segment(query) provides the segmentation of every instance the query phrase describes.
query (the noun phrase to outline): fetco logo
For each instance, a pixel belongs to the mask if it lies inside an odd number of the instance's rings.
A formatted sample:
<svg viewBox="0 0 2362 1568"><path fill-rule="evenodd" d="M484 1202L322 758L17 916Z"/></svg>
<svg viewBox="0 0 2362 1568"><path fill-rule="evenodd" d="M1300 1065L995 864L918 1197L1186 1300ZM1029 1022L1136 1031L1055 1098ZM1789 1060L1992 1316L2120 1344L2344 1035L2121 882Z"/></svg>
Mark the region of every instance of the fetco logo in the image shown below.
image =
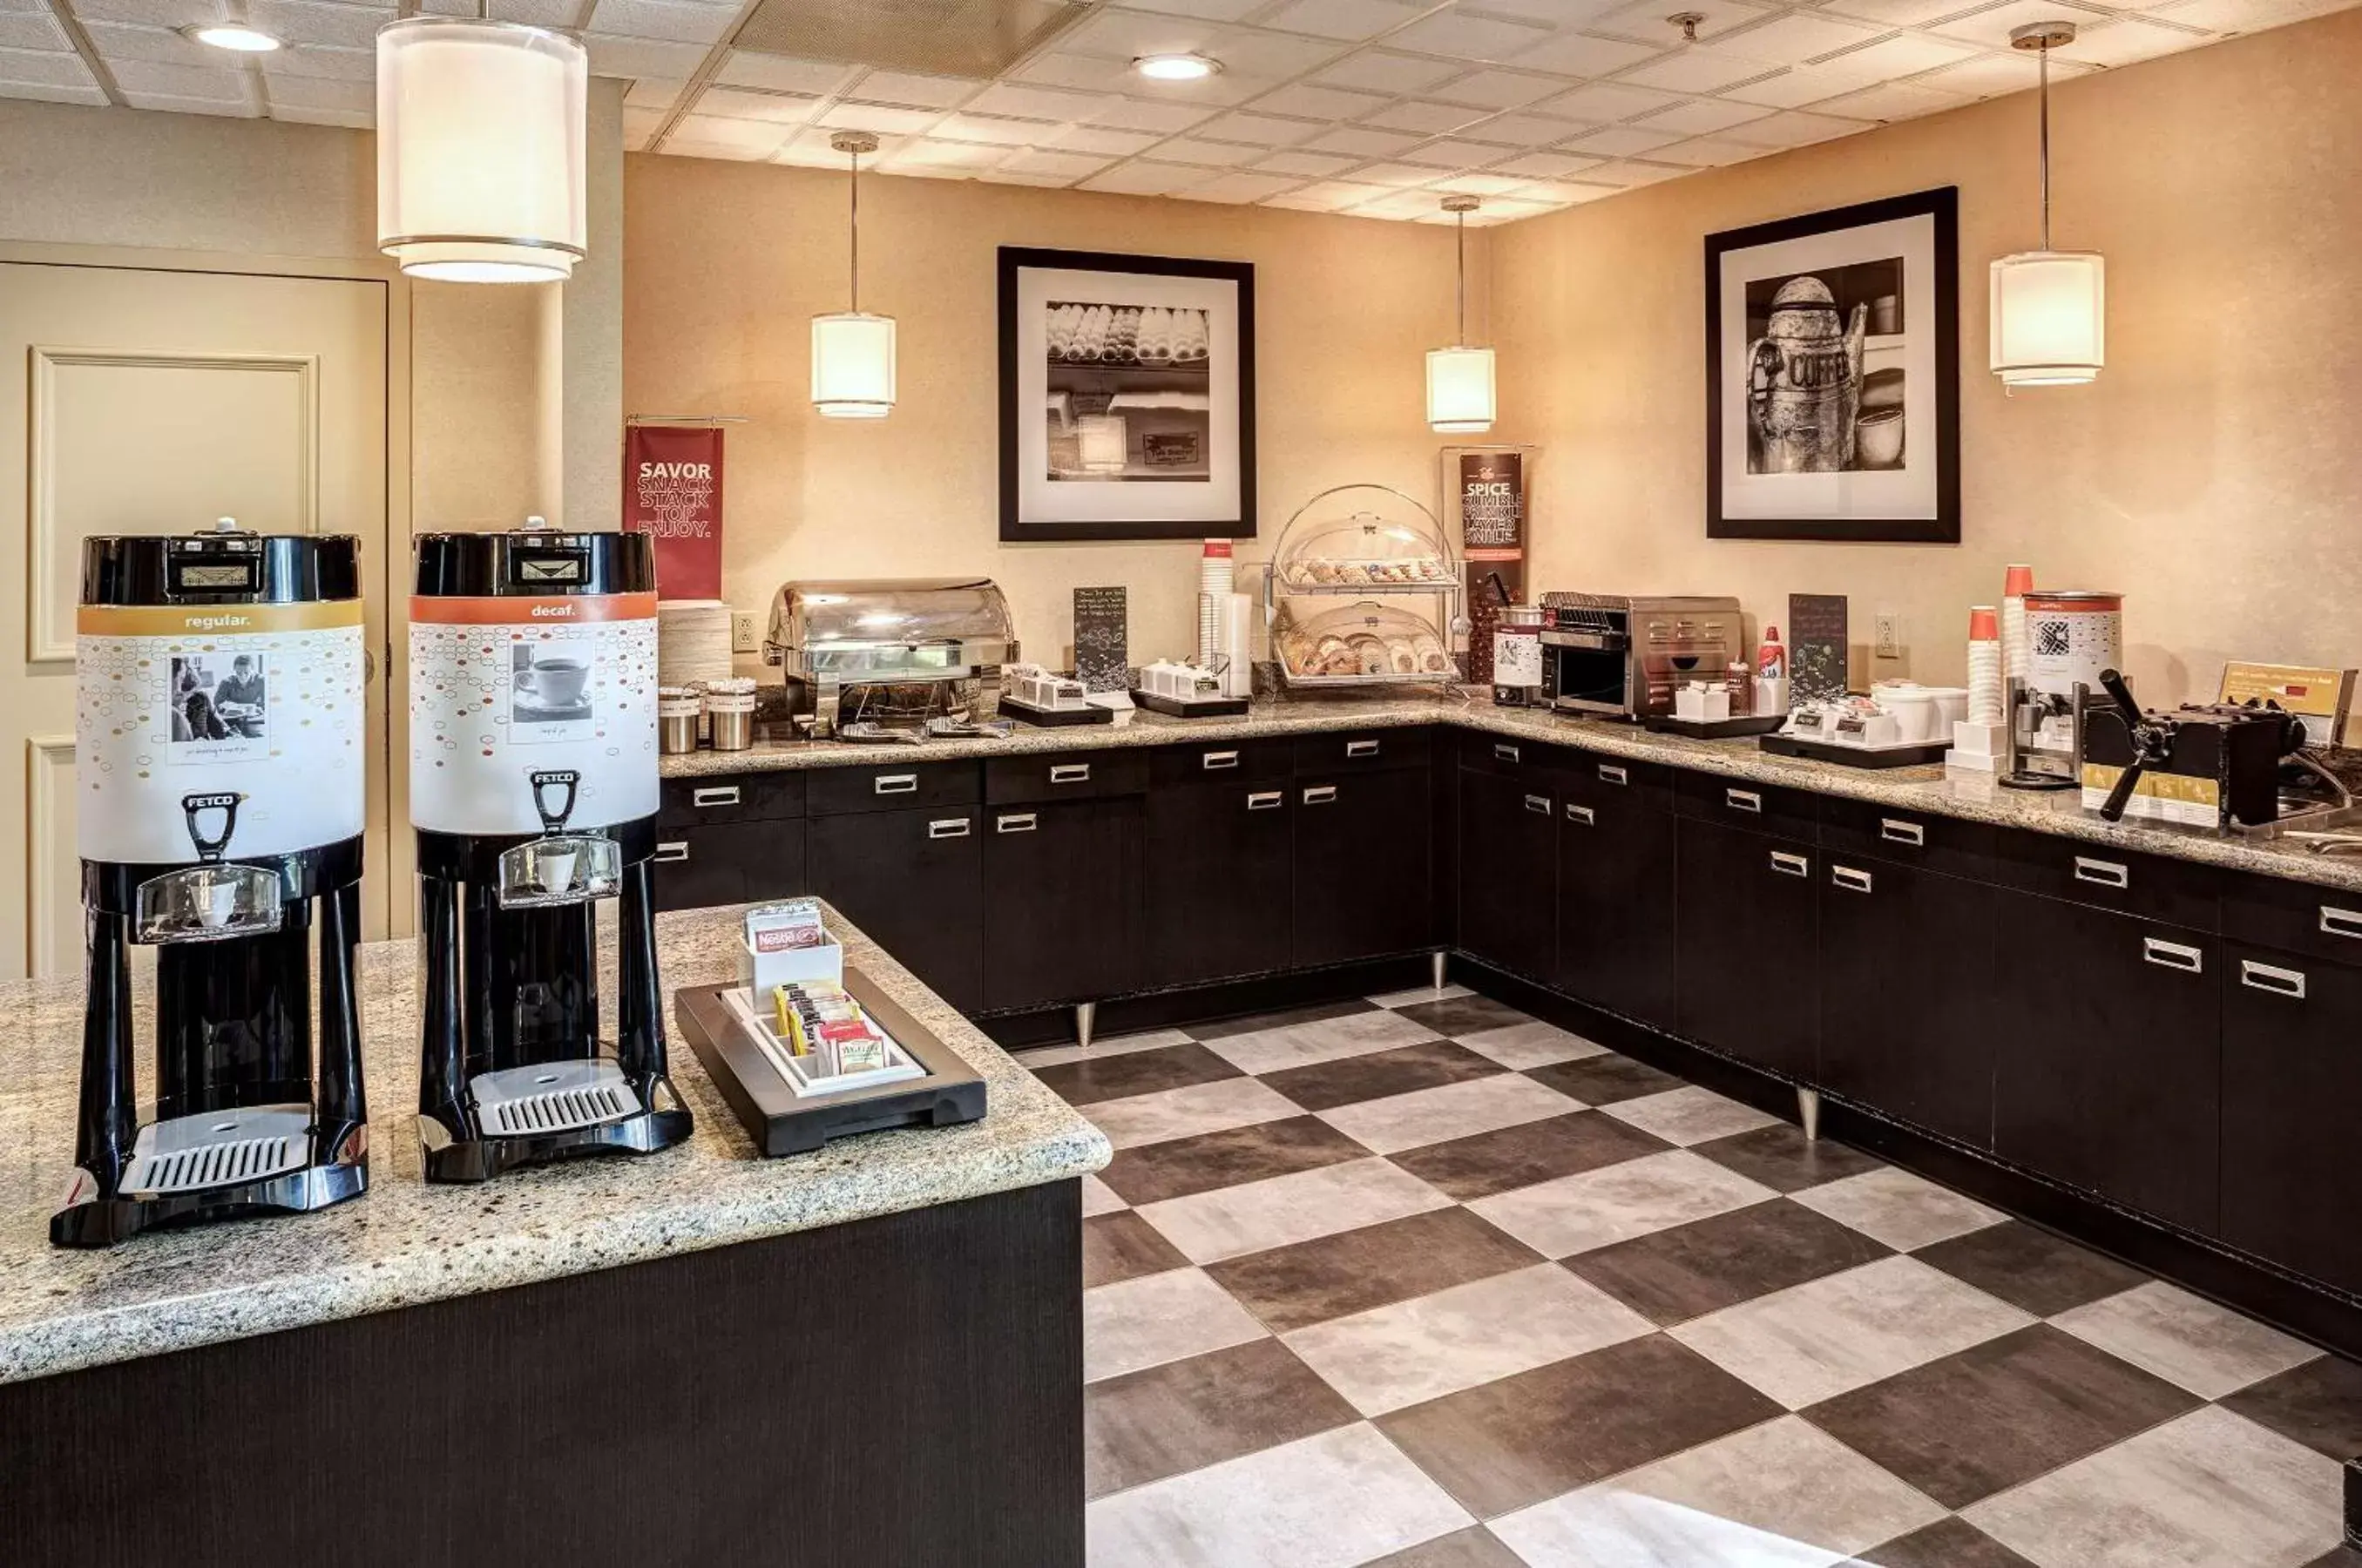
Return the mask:
<svg viewBox="0 0 2362 1568"><path fill-rule="evenodd" d="M574 606L568 603L539 604L533 607L531 613L536 617L571 617L574 613Z"/></svg>
<svg viewBox="0 0 2362 1568"><path fill-rule="evenodd" d="M195 615L187 616L185 623L187 629L195 632L207 632L248 626L252 624L251 617L243 614Z"/></svg>

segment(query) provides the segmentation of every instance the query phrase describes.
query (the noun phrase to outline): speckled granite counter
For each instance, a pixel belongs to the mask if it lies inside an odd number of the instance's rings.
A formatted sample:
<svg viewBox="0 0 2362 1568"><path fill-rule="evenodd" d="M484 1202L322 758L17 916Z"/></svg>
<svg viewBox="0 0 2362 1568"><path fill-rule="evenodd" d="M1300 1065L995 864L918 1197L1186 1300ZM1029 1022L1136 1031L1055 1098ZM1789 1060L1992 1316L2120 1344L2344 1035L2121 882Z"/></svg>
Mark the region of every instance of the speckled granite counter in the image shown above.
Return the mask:
<svg viewBox="0 0 2362 1568"><path fill-rule="evenodd" d="M1952 774L1940 767L1871 770L1767 754L1752 740L1705 741L1649 732L1620 722L1565 718L1529 710L1496 707L1481 692L1385 699L1258 700L1246 716L1182 721L1142 712L1123 724L1040 728L1020 723L1009 738L933 742L919 745L766 740L741 753L702 752L664 758L659 768L667 778L715 777L780 769L1206 742L1356 729L1439 724L1564 745L1930 812L2080 838L2092 843L2362 891L2362 856L2323 856L2286 841L2246 836L2224 837L2188 829L2132 823L2113 824L2081 809L2074 793L2030 793L2002 789L1988 777Z"/></svg>
<svg viewBox="0 0 2362 1568"><path fill-rule="evenodd" d="M0 982L0 1384L1072 1178L1104 1166L1110 1154L1105 1138L877 947L831 912L849 958L988 1080L988 1115L966 1126L869 1133L791 1159L761 1160L696 1059L672 1031L671 1076L698 1119L691 1143L652 1156L590 1159L512 1174L480 1187L427 1187L422 1180L411 1111L416 1101L415 944L400 940L366 946L363 970L367 1087L372 1110L370 1191L359 1199L316 1214L152 1234L107 1252L62 1252L49 1245L46 1226L71 1168L83 999L80 981ZM732 978L736 922L729 911L710 910L659 916L660 966L668 988Z"/></svg>

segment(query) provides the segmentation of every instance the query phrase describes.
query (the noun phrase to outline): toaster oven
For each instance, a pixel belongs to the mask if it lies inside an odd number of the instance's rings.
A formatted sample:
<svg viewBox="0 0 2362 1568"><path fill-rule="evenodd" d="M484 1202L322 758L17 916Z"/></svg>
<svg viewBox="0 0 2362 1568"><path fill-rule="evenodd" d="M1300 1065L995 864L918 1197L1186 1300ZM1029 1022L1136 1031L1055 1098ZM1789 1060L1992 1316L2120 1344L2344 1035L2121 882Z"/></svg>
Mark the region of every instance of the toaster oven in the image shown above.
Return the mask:
<svg viewBox="0 0 2362 1568"><path fill-rule="evenodd" d="M1736 598L1694 596L1649 598L1552 591L1542 598L1543 697L1555 712L1637 719L1672 712L1675 690L1691 679L1722 678L1730 663L1745 657L1740 610Z"/></svg>

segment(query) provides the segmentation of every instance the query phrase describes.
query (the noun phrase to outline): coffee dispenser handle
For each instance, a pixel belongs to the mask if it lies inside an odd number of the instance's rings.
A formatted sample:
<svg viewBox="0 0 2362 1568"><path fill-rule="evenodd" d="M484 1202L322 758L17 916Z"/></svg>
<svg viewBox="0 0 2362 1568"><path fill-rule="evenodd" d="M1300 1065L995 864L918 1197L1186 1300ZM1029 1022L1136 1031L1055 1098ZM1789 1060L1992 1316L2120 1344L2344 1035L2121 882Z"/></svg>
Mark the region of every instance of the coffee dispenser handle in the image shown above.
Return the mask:
<svg viewBox="0 0 2362 1568"><path fill-rule="evenodd" d="M530 770L527 777L532 789L535 808L541 820L545 833L555 834L562 830L575 807L580 773L573 769ZM546 790L563 787L562 802L553 809L546 794Z"/></svg>
<svg viewBox="0 0 2362 1568"><path fill-rule="evenodd" d="M235 835L237 808L246 796L237 792L194 793L182 797L182 802L189 836L201 862L213 865L222 860L228 844ZM219 834L208 836L199 825L199 815L205 811L220 811L223 814Z"/></svg>
<svg viewBox="0 0 2362 1568"><path fill-rule="evenodd" d="M2133 753L2132 759L2119 776L2100 812L2104 821L2120 822L2142 776L2150 765L2167 760L2171 751L2171 734L2166 726L2147 721L2120 671L2110 668L2101 672L2100 684L2113 701L2127 731Z"/></svg>

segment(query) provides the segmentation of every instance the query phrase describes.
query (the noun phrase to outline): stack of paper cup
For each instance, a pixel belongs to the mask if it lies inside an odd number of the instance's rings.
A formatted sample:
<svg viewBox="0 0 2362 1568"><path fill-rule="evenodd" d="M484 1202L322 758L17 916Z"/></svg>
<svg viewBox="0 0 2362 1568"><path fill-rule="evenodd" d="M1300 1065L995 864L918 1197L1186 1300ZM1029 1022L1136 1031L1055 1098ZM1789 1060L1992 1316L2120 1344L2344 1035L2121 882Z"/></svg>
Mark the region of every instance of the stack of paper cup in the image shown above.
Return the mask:
<svg viewBox="0 0 2362 1568"><path fill-rule="evenodd" d="M2003 651L1995 610L1988 605L1971 608L1968 663L1968 722L1974 724L1998 724L2003 721ZM2023 616L2023 599L2018 605Z"/></svg>
<svg viewBox="0 0 2362 1568"><path fill-rule="evenodd" d="M1223 631L1226 601L1234 588L1233 545L1230 539L1205 539L1201 555L1198 617L1197 665L1206 668L1224 648Z"/></svg>
<svg viewBox="0 0 2362 1568"><path fill-rule="evenodd" d="M2034 589L2034 569L2030 565L2014 564L2007 566L2000 626L2004 689L2009 679L2027 677L2031 667L2031 648L2025 599Z"/></svg>
<svg viewBox="0 0 2362 1568"><path fill-rule="evenodd" d="M664 600L657 606L658 678L663 685L687 687L733 676L730 606L724 601Z"/></svg>

